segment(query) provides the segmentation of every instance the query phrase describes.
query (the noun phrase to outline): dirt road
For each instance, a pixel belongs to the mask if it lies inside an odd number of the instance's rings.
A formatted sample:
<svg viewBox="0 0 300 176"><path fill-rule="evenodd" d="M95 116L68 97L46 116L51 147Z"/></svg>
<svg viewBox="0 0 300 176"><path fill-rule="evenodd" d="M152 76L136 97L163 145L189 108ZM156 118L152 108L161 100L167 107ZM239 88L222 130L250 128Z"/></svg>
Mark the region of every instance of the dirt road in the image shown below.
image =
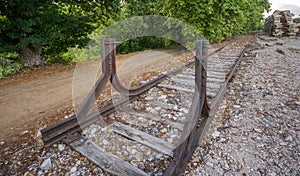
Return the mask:
<svg viewBox="0 0 300 176"><path fill-rule="evenodd" d="M73 103L80 104L80 100L72 102L78 99L82 100L86 95L96 78L97 71L101 69L101 60L86 62L64 66L58 64L33 70L28 70L19 75L8 79L0 80L0 136L0 140L19 134L26 133L30 126L40 126L47 125L45 121L50 122L54 122L71 112ZM182 50L178 48L158 51L150 51L121 56L117 57L117 66L120 70L118 72L122 81L126 85L143 73L149 71L156 69L155 71L163 70L166 65L174 64L177 60L172 57L178 55Z"/></svg>

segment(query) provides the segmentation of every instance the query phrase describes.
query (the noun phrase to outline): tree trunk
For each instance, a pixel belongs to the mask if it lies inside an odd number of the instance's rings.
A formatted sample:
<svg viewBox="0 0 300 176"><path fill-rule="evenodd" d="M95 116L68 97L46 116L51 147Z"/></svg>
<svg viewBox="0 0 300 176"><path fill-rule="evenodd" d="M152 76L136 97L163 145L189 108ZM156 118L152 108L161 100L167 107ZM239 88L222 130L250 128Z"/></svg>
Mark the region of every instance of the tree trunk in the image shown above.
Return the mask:
<svg viewBox="0 0 300 176"><path fill-rule="evenodd" d="M47 63L44 57L43 58L41 54L42 52L42 45L40 44L32 44L31 47L22 48L18 51L21 60L22 68L30 67L29 68L36 66L42 66L47 64Z"/></svg>

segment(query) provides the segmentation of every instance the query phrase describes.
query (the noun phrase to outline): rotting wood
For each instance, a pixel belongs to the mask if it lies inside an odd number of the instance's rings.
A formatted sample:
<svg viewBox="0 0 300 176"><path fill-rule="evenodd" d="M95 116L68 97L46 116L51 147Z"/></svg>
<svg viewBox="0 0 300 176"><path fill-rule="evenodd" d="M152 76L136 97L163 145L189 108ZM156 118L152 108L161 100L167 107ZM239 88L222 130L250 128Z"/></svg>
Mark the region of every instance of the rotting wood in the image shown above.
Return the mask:
<svg viewBox="0 0 300 176"><path fill-rule="evenodd" d="M217 93L213 92L207 92L207 97L212 98L216 97Z"/></svg>
<svg viewBox="0 0 300 176"><path fill-rule="evenodd" d="M222 72L217 72L210 70L209 70L207 74L208 77L213 76L211 75L216 76L222 77L220 76L225 77L226 75L226 73Z"/></svg>
<svg viewBox="0 0 300 176"><path fill-rule="evenodd" d="M146 101L146 103L151 105L161 107L165 109L174 110L176 110L176 105L170 104L155 100L148 100L150 101Z"/></svg>
<svg viewBox="0 0 300 176"><path fill-rule="evenodd" d="M208 72L219 73L226 73L230 71L231 70L222 70L212 69L208 68L207 70Z"/></svg>
<svg viewBox="0 0 300 176"><path fill-rule="evenodd" d="M184 74L178 74L174 77L179 78L190 80L193 80L194 82L194 75Z"/></svg>
<svg viewBox="0 0 300 176"><path fill-rule="evenodd" d="M212 82L222 83L225 82L225 77L221 79L213 78L209 78L208 76L207 81Z"/></svg>
<svg viewBox="0 0 300 176"><path fill-rule="evenodd" d="M113 129L114 132L126 137L137 142L147 146L157 151L165 154L171 156L173 156L173 150L175 147L170 143L166 141L153 136L141 131L118 122L114 122L109 128Z"/></svg>
<svg viewBox="0 0 300 176"><path fill-rule="evenodd" d="M218 83L207 83L207 88L212 89L220 89L222 85Z"/></svg>
<svg viewBox="0 0 300 176"><path fill-rule="evenodd" d="M150 174L148 174L136 167L132 165L118 157L112 154L107 152L102 148L101 147L90 140L86 139L83 137L69 144L73 149L81 154L93 162L104 170L110 173L117 175L143 176L147 176Z"/></svg>
<svg viewBox="0 0 300 176"><path fill-rule="evenodd" d="M181 92L191 93L195 93L194 92L192 89L184 88L177 86L168 85L164 84L159 84L158 87L169 89L174 90Z"/></svg>
<svg viewBox="0 0 300 176"><path fill-rule="evenodd" d="M224 79L225 81L226 75L225 74L221 74L217 75L217 74L210 73L206 76L208 76L208 78L213 78Z"/></svg>
<svg viewBox="0 0 300 176"><path fill-rule="evenodd" d="M178 78L171 78L171 80L177 83L188 85L193 86L195 86L195 82L191 80L187 80Z"/></svg>
<svg viewBox="0 0 300 176"><path fill-rule="evenodd" d="M170 120L166 119L164 119L161 117L155 114L142 112L127 112L131 115L133 115L137 117L142 117L147 119L152 120L159 122L163 124L169 125L174 128L178 129L180 131L184 130L183 129L183 124L179 122L174 122Z"/></svg>

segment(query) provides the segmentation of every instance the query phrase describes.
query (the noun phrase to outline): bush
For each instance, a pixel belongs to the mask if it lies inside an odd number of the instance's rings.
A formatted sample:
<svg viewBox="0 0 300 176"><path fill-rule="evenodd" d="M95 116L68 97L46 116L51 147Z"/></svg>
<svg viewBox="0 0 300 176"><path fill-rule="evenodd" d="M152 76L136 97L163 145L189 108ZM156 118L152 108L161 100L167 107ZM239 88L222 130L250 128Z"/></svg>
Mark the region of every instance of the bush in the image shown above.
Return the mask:
<svg viewBox="0 0 300 176"><path fill-rule="evenodd" d="M52 55L47 57L47 62L50 64L56 63L60 63L64 65L68 65L73 59L73 54L69 52L64 52L66 53L55 54L57 55Z"/></svg>
<svg viewBox="0 0 300 176"><path fill-rule="evenodd" d="M20 72L21 68L21 64L17 61L18 57L18 55L14 53L3 53L5 54L0 54L0 78L2 78L14 75Z"/></svg>

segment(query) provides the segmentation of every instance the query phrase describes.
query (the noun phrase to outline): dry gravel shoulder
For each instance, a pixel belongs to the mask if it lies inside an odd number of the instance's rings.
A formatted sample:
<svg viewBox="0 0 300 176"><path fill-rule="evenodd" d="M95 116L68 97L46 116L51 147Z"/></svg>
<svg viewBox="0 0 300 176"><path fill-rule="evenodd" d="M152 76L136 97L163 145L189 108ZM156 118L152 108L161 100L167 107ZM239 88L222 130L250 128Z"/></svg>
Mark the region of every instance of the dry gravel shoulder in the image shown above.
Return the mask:
<svg viewBox="0 0 300 176"><path fill-rule="evenodd" d="M208 133L210 134L207 139L195 154L194 160L201 158L202 163L186 175L268 175L272 176L281 175L291 175L295 176L300 175L300 70L300 40L296 38L275 38L260 36L252 47L252 53L255 57L242 61L241 66L229 87L224 102L214 120ZM192 167L193 163L189 166Z"/></svg>

